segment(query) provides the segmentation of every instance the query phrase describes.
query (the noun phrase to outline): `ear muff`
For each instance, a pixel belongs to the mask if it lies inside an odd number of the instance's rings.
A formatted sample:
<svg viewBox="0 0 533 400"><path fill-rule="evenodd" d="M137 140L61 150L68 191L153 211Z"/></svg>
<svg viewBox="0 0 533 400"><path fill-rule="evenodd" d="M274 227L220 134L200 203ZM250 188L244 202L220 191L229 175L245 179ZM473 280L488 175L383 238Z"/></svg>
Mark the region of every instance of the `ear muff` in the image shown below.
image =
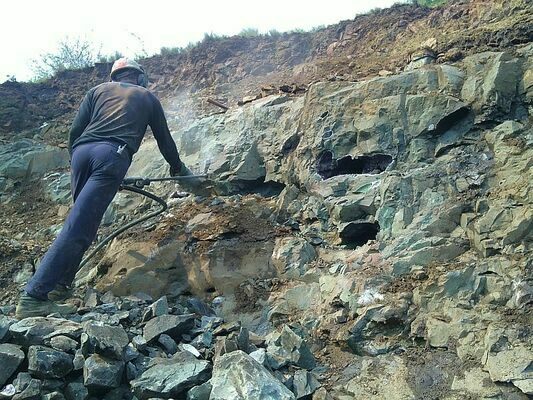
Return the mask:
<svg viewBox="0 0 533 400"><path fill-rule="evenodd" d="M143 68L143 72L139 74L138 75L137 80L137 84L141 86L146 88L148 85L148 79L146 74Z"/></svg>

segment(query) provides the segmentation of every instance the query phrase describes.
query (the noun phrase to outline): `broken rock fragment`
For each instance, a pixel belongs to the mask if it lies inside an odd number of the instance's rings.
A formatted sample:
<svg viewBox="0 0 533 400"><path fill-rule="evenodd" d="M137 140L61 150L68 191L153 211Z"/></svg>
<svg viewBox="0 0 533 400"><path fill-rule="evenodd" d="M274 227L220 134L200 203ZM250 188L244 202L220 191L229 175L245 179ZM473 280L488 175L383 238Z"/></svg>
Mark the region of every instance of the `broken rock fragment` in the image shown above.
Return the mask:
<svg viewBox="0 0 533 400"><path fill-rule="evenodd" d="M73 362L73 356L66 353L43 346L30 346L28 353L28 370L33 376L44 379L49 378L62 378L69 374L74 369Z"/></svg>
<svg viewBox="0 0 533 400"><path fill-rule="evenodd" d="M127 334L123 328L119 326L110 326L90 323L85 326L85 331L82 335L82 351L85 356L95 353L99 354L105 357L121 360L123 357L125 349L129 342Z"/></svg>
<svg viewBox="0 0 533 400"><path fill-rule="evenodd" d="M99 392L107 391L111 389L119 387L121 382L124 371L124 362L120 361L107 359L97 354L95 354L86 359L83 370L84 384L90 391Z"/></svg>
<svg viewBox="0 0 533 400"><path fill-rule="evenodd" d="M25 357L24 352L19 348L21 347L11 344L0 344L0 389L7 382L10 377L17 369Z"/></svg>
<svg viewBox="0 0 533 400"><path fill-rule="evenodd" d="M309 348L303 339L287 326L284 326L281 333L275 332L269 336L267 340L268 344L267 351L267 359L270 366L275 370L287 365L293 365L308 369L314 368L316 364L314 357Z"/></svg>
<svg viewBox="0 0 533 400"><path fill-rule="evenodd" d="M137 379L131 382L132 389L137 397L141 400L146 400L152 398L170 398L178 396L188 389L205 382L210 378L211 367L209 361L198 360L191 354L187 352L180 352L171 359L161 361L149 368Z"/></svg>
<svg viewBox="0 0 533 400"><path fill-rule="evenodd" d="M242 351L238 350L219 357L215 362L213 374L211 381L212 388L210 400L262 400L266 399L287 400L295 399L294 394L271 374L268 370L251 357Z"/></svg>
<svg viewBox="0 0 533 400"><path fill-rule="evenodd" d="M42 345L47 340L59 335L65 335L72 338L79 338L82 331L82 326L78 323L60 318L35 317L31 317L22 320L10 326L9 331L13 338L13 342L20 344L25 347L33 345Z"/></svg>
<svg viewBox="0 0 533 400"><path fill-rule="evenodd" d="M194 314L187 314L185 315L164 315L154 318L147 322L146 326L144 328L143 335L146 341L149 342L156 340L161 334L166 334L175 339L179 339L182 334L190 330L194 327Z"/></svg>

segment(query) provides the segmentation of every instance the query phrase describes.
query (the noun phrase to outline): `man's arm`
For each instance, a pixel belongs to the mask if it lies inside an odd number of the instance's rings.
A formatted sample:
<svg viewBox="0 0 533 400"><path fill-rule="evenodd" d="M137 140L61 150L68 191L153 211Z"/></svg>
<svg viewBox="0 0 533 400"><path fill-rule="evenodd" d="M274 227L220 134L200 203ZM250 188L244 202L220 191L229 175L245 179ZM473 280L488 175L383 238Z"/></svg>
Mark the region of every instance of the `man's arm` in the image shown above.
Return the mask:
<svg viewBox="0 0 533 400"><path fill-rule="evenodd" d="M92 91L89 91L86 95L81 104L77 114L70 129L69 138L68 148L69 154L72 154L72 147L74 143L82 134L84 130L90 122L91 114L91 107Z"/></svg>
<svg viewBox="0 0 533 400"><path fill-rule="evenodd" d="M165 115L162 107L158 99L153 95L153 110L152 117L149 124L156 140L161 153L170 166L171 172L175 170L176 174L180 169L182 165L175 143L170 133Z"/></svg>

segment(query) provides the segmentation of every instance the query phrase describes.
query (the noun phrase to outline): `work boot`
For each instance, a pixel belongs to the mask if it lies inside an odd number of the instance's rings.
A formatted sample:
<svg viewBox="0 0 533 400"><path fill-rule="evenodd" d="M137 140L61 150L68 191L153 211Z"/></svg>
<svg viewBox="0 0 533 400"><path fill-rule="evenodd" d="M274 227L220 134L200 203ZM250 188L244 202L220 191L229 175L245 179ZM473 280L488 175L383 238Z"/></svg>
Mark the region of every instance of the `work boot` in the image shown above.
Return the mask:
<svg viewBox="0 0 533 400"><path fill-rule="evenodd" d="M58 304L49 300L43 300L32 297L25 293L20 298L16 310L16 318L20 320L26 318L31 317L46 316L54 313L58 313L62 315L72 314L77 312L76 307L66 304Z"/></svg>
<svg viewBox="0 0 533 400"><path fill-rule="evenodd" d="M49 300L57 302L58 301L62 301L72 297L73 293L73 289L70 287L62 284L58 284L54 289L48 293L48 298Z"/></svg>

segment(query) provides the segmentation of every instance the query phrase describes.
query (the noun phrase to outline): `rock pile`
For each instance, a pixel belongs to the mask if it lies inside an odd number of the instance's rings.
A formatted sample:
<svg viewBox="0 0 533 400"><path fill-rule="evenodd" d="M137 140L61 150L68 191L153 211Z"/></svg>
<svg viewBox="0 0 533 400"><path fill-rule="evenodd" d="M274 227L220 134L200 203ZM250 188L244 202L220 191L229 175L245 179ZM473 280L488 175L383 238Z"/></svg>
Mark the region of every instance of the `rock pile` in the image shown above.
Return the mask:
<svg viewBox="0 0 533 400"><path fill-rule="evenodd" d="M250 332L239 323L225 323L209 306L197 299L169 302L165 296L154 303L148 295L140 294L120 298L110 294L100 295L92 290L84 300L95 307L82 306L77 314L66 316L33 317L18 321L6 315L0 317L0 399L24 400L35 399L57 400L120 399L187 399L191 400L299 399L310 395L321 386L312 370L317 364L305 341L287 325L265 338Z"/></svg>

